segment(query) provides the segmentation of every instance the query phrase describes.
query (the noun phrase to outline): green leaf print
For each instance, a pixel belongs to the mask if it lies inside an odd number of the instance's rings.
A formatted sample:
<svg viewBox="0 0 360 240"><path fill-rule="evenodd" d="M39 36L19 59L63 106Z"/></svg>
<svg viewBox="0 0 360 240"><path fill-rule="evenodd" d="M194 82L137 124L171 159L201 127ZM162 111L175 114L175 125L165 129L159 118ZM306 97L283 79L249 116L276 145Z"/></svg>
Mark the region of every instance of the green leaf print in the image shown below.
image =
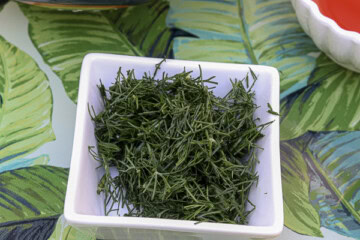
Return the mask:
<svg viewBox="0 0 360 240"><path fill-rule="evenodd" d="M48 240L94 240L96 239L95 235L91 235L90 233L83 232L67 224L65 220L63 215L62 214L59 218L54 231Z"/></svg>
<svg viewBox="0 0 360 240"><path fill-rule="evenodd" d="M289 228L299 233L308 235L321 237L322 235L320 228L320 218L318 213L314 207L311 204L309 200L309 186L310 180L308 174L307 164L303 158L302 152L297 145L285 142L281 142L281 159L282 179L284 210L285 225Z"/></svg>
<svg viewBox="0 0 360 240"><path fill-rule="evenodd" d="M347 236L356 238L360 238L360 176L359 174L360 164L358 160L360 156L360 151L358 147L360 143L360 131L355 131L351 132L322 132L318 133L310 132L299 138L281 142L281 155L282 177L285 219L285 225L294 231L303 234L315 236L321 236L320 227L325 227Z"/></svg>
<svg viewBox="0 0 360 240"><path fill-rule="evenodd" d="M23 168L4 172L0 174L0 192L1 196L0 201L0 224L4 221L14 221L26 219L41 218L57 215L62 213L67 181L68 169L51 166L46 166L39 165L31 167Z"/></svg>
<svg viewBox="0 0 360 240"><path fill-rule="evenodd" d="M169 33L164 23L167 9L162 0L158 2L155 6L148 5L137 7L132 7L117 13L113 11L103 11L97 12L85 11L79 12L63 11L19 4L23 12L29 21L29 34L31 39L45 61L60 78L69 97L76 103L77 98L80 70L83 57L88 53L95 52L142 56L153 52L157 55L162 55L161 50L165 49L168 45ZM134 19L134 12L138 7L142 13L141 18L137 15L137 19L143 19L136 26L130 25L134 23L129 19ZM153 20L160 25L152 27L152 34L145 34L149 29L149 25ZM138 32L131 30L135 27L146 32Z"/></svg>
<svg viewBox="0 0 360 240"><path fill-rule="evenodd" d="M164 0L154 0L146 4L125 8L118 10L114 10L106 14L106 15L119 31L125 34L130 42L135 46L137 46L144 56L157 57L163 58L169 55L172 48L172 32L166 25L166 17L169 10L169 3Z"/></svg>
<svg viewBox="0 0 360 240"><path fill-rule="evenodd" d="M8 161L5 162L0 165L0 173L3 172L16 169L18 168L22 168L37 165L47 165L50 159L48 155L44 154L34 158L25 158L27 159L19 158L14 160Z"/></svg>
<svg viewBox="0 0 360 240"><path fill-rule="evenodd" d="M48 80L46 76L39 68L33 59L25 53L17 48L0 36L0 164L7 161L19 158L35 150L44 143L55 139L51 124L52 110L52 95Z"/></svg>
<svg viewBox="0 0 360 240"><path fill-rule="evenodd" d="M339 66L323 54L317 60L317 67L313 72L309 80L309 85L304 89L288 96L281 102L281 114L282 114L280 135L281 140L292 139L302 135L308 131L352 131L360 129L360 107L356 107L360 105L360 74L345 69Z"/></svg>
<svg viewBox="0 0 360 240"><path fill-rule="evenodd" d="M321 217L321 225L344 235L356 238L360 238L360 177L359 173L360 167L360 152L359 148L360 142L360 131L354 131L352 132L328 132L311 134L311 140L305 153L306 158L310 169L309 174L311 179L310 186L310 200L312 204L319 213Z"/></svg>
<svg viewBox="0 0 360 240"><path fill-rule="evenodd" d="M172 0L170 4L170 9L167 20L169 27L179 28L194 35L199 38L185 37L175 37L174 42L174 57L181 59L226 62L269 65L278 68L281 72L281 98L305 86L309 75L315 66L315 57L318 50L310 39L302 30L289 0L274 0L270 1L262 0L255 1L251 0L208 1L200 0Z"/></svg>
<svg viewBox="0 0 360 240"><path fill-rule="evenodd" d="M65 195L68 173L68 169L51 166L43 166L36 166L7 171L0 174L0 236L4 236L8 235L13 236L23 231L28 231L33 227L38 228L38 231L46 230L46 232L51 234L51 228L50 230L44 225L44 221L49 224L63 212L63 207ZM34 234L34 228L31 232ZM41 234L39 232L35 234Z"/></svg>
<svg viewBox="0 0 360 240"><path fill-rule="evenodd" d="M52 233L55 227L58 217L58 215L50 217L37 219L22 220L24 221L7 222L0 224L0 238L6 240L4 239L29 240L40 239L40 240L44 239L48 239Z"/></svg>

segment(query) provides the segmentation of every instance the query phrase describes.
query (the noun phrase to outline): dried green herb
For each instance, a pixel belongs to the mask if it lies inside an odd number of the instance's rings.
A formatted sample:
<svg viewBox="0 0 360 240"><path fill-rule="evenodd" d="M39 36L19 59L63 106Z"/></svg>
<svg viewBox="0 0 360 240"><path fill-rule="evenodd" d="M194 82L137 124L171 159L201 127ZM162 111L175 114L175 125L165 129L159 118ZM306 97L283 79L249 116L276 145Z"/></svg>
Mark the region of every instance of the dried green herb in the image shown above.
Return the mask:
<svg viewBox="0 0 360 240"><path fill-rule="evenodd" d="M119 70L115 83L107 90L102 83L99 87L105 109L99 114L92 113L92 118L95 123L95 133L99 150L95 152L93 147L89 147L90 152L106 171L98 186L98 193L105 193L105 206L112 211L119 211L119 207L127 207L129 216L135 216L179 219L212 222L245 224L247 217L255 207L248 199L250 188L257 181L258 177L255 171L255 166L258 160L256 154L256 142L262 135L261 130L270 123L257 125L258 119L254 119L254 113L258 106L254 102L254 93L251 88L245 88L241 82L246 81L248 86L248 74L242 81L232 80L232 89L224 98L216 97L204 83L215 84L209 79L203 80L200 67L200 76L193 78L190 72L184 71L170 77L164 72L161 79L154 79L160 67L158 63L154 75L146 74L140 79L136 79L133 71L127 71L126 75ZM110 168L116 168L119 176L111 177ZM248 203L254 207L249 211L245 208ZM250 74L257 80L254 73L250 68Z"/></svg>
<svg viewBox="0 0 360 240"><path fill-rule="evenodd" d="M267 112L273 115L280 116L280 114L279 113L274 111L270 103L267 103L268 108L269 108Z"/></svg>

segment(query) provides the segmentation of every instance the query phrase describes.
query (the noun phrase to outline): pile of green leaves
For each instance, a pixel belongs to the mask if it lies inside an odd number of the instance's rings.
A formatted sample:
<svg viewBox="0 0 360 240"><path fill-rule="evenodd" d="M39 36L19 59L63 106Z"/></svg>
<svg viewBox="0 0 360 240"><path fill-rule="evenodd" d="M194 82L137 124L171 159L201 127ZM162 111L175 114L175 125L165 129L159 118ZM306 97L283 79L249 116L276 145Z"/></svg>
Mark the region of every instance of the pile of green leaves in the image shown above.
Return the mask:
<svg viewBox="0 0 360 240"><path fill-rule="evenodd" d="M128 71L125 77L120 69L115 83L107 90L102 83L99 87L105 108L100 114L91 114L96 126L95 131L98 147L97 153L92 146L90 151L94 158L100 162L106 171L98 186L98 194L104 192L106 215L111 211L119 211L120 207L126 206L128 210L127 216L137 216L228 223L247 224L246 218L255 207L247 198L251 187L258 177L254 169L258 160L255 153L257 139L263 136L261 131L267 124L257 125L253 115L256 108L252 86L245 88L242 83L249 84L247 75L242 81L232 80L232 89L224 98L216 97L206 84L213 84L212 79L202 80L202 74L196 78L191 77L191 72L184 71L170 77L164 73L161 79L154 79L160 67L159 63L153 76L145 73L141 79L136 79L133 71ZM113 178L110 173L111 166L119 173ZM249 212L244 208L249 203L254 207ZM250 70L255 79L255 74Z"/></svg>

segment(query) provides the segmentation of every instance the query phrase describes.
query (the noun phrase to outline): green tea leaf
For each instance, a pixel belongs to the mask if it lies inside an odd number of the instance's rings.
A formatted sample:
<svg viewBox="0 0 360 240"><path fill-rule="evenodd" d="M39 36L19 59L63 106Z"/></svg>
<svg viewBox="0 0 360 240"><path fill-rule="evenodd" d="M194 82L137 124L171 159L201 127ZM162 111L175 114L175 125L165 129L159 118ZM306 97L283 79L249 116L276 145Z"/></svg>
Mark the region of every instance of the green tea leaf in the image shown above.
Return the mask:
<svg viewBox="0 0 360 240"><path fill-rule="evenodd" d="M281 129L280 134L281 140L292 139L302 135L308 131L351 131L360 129L360 108L355 106L360 106L360 74L345 69L339 66L324 55L317 59L317 66L312 74L307 87L286 97L281 103Z"/></svg>
<svg viewBox="0 0 360 240"><path fill-rule="evenodd" d="M221 1L183 0L170 1L170 9L167 21L169 26L179 28L194 35L199 38L179 37L174 38L174 54L176 58L182 59L227 62L259 64L274 66L281 71L281 98L305 86L309 75L315 66L315 53L319 52L311 40L302 30L289 0L275 0L271 1L261 0L255 1L249 0L245 1L239 0Z"/></svg>
<svg viewBox="0 0 360 240"><path fill-rule="evenodd" d="M151 54L155 56L165 54L169 48L169 32L165 27L165 17L167 10L167 5L162 1L160 1L153 6L148 4L129 8L125 10L95 12L87 11L78 12L66 11L59 11L55 9L47 9L39 7L19 4L23 12L29 21L29 34L31 39L45 61L60 78L69 97L75 102L77 98L80 70L83 58L87 53L94 52L108 53L128 55L144 55ZM136 17L138 21L135 26L133 21ZM151 23L155 23L159 25L149 27ZM147 32L151 29L151 34Z"/></svg>
<svg viewBox="0 0 360 240"><path fill-rule="evenodd" d="M51 141L55 139L51 124L52 108L52 95L47 77L39 68L33 59L25 53L8 42L0 36L0 163L18 158L33 151L46 142Z"/></svg>
<svg viewBox="0 0 360 240"><path fill-rule="evenodd" d="M54 231L50 237L49 236L48 240L94 240L96 239L95 235L88 233L80 231L74 227L71 226L67 224L65 220L63 215L61 215L58 220Z"/></svg>
<svg viewBox="0 0 360 240"><path fill-rule="evenodd" d="M36 166L7 171L0 174L0 226L10 222L47 218L61 214L63 212L63 208L68 174L68 169L51 166L43 166L39 165Z"/></svg>
<svg viewBox="0 0 360 240"><path fill-rule="evenodd" d="M309 200L309 188L310 178L309 180L307 165L303 157L302 152L298 145L297 145L292 142L281 142L281 156L282 182L283 192L285 225L289 228L299 233L314 236L322 236L320 229L320 218L318 213L314 207L311 204Z"/></svg>
<svg viewBox="0 0 360 240"><path fill-rule="evenodd" d="M98 86L105 107L101 113L92 115L92 119L95 124L95 134L99 151L94 152L90 145L90 153L95 160L99 161L105 172L98 185L98 194L104 193L105 215L118 210L117 203L123 202L128 210L127 216L136 216L241 224L247 224L247 217L253 210L245 208L251 186L256 182L258 177L254 169L258 160L255 152L258 147L255 142L262 137L262 129L271 123L258 124L254 119L254 113L257 107L254 101L254 93L244 87L245 78L241 81L231 81L232 89L223 97L216 97L211 90L214 85L206 86L212 79L202 79L202 74L198 77L190 76L191 72L179 72L174 75L163 74L161 80L156 80L155 75L161 64L157 64L152 78L145 72L142 78L136 78L132 69L126 76L119 70L115 83L106 90L104 85ZM109 170L112 166L119 176L112 179Z"/></svg>

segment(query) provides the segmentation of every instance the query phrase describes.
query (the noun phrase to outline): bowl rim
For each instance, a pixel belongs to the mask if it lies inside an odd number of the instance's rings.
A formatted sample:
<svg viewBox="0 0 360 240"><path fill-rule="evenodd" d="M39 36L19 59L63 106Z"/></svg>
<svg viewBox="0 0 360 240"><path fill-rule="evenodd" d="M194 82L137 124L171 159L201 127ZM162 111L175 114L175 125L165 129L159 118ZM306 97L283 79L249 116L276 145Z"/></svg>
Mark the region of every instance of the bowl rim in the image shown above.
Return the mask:
<svg viewBox="0 0 360 240"><path fill-rule="evenodd" d="M308 9L309 7L312 12L313 12L315 17L322 23L334 30L337 34L341 35L351 40L357 42L355 43L360 44L360 33L356 32L357 31L352 31L341 28L334 20L322 14L317 4L312 0L292 0L295 1L295 8L297 8L297 2L300 1L305 4Z"/></svg>
<svg viewBox="0 0 360 240"><path fill-rule="evenodd" d="M73 147L72 157L70 167L69 178L65 200L64 215L65 220L71 225L79 227L118 227L129 228L154 229L167 231L176 231L209 234L219 234L244 236L265 238L263 237L276 237L282 232L284 223L283 205L281 181L280 156L280 150L278 146L273 154L278 157L279 166L275 166L275 174L274 178L276 182L280 182L280 186L274 189L274 198L276 202L280 202L276 206L276 213L281 212L281 214L275 215L273 224L266 226L242 225L235 229L230 226L232 224L212 223L204 223L201 227L197 225L193 227L185 226L177 226L175 230L172 227L168 228L161 226L167 221L172 221L174 225L183 220L175 220L151 218L151 223L150 221L139 223L137 219L132 217L122 217L117 219L116 224L113 220L114 217L108 216L101 216L82 214L76 212L74 207L75 195L75 188L70 184L77 184L78 179L77 170L79 170L80 164L78 160L81 154L78 148ZM145 59L154 61L158 62L162 59L156 58L152 58L128 56L111 54L91 53L86 55L83 61L81 72L79 91L79 99L77 108L74 139L73 145L82 141L80 137L85 128L82 125L82 119L83 109L79 110L79 106L83 106L87 100L85 96L89 88L88 74L93 62L97 60L116 60L120 58L129 59ZM275 88L279 89L280 82L278 70L268 66L241 64L243 66L256 68L268 72L271 76ZM240 65L235 63L222 63L195 61L188 61L172 59L168 59L167 62L188 63L206 63L212 65ZM277 117L277 123L273 124L274 128L277 132L276 137L278 141L279 137L279 118ZM279 101L279 92L276 97ZM190 223L195 221L186 221Z"/></svg>

